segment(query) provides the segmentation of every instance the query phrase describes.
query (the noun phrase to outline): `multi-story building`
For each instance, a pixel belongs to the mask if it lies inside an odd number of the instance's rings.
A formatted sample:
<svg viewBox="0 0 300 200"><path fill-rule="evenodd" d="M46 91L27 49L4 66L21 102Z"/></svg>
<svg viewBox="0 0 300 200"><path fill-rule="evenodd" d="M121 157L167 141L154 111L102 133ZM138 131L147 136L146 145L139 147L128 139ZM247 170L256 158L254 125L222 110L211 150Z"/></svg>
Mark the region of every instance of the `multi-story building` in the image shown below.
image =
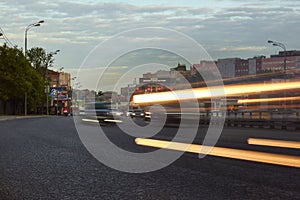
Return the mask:
<svg viewBox="0 0 300 200"><path fill-rule="evenodd" d="M242 76L253 75L264 72L266 67L265 65L266 57L264 56L257 56L255 57L246 59L236 58L232 58L218 59L217 64L217 66L221 74L222 78L229 78L238 77ZM275 58L280 60L282 58ZM273 60L271 59L271 61L275 61ZM264 62L264 67L263 65Z"/></svg>
<svg viewBox="0 0 300 200"><path fill-rule="evenodd" d="M66 87L67 89L71 89L71 77L70 73L54 71L52 70L48 70L49 86L52 87Z"/></svg>
<svg viewBox="0 0 300 200"><path fill-rule="evenodd" d="M235 66L235 77L244 76L249 75L249 60L247 59L248 60L244 59L236 59Z"/></svg>
<svg viewBox="0 0 300 200"><path fill-rule="evenodd" d="M194 64L192 65L191 74L193 76L197 74L197 72L200 72L204 70L209 71L214 71L212 70L216 69L217 63L216 61L208 61L204 60L199 62L201 63L199 64Z"/></svg>
<svg viewBox="0 0 300 200"><path fill-rule="evenodd" d="M277 54L272 55L269 57L277 57L292 56L300 56L300 51L298 50L291 50L287 51L283 52L285 51L279 51L279 53Z"/></svg>
<svg viewBox="0 0 300 200"><path fill-rule="evenodd" d="M235 77L236 67L236 63L239 58L226 58L222 59L218 59L217 62L217 66L219 70L222 77L223 78L230 78Z"/></svg>
<svg viewBox="0 0 300 200"><path fill-rule="evenodd" d="M59 80L58 84L59 82L58 86L61 87L68 87L66 88L71 89L71 77L70 73L60 72L59 75Z"/></svg>
<svg viewBox="0 0 300 200"><path fill-rule="evenodd" d="M262 66L261 70L264 72L268 72L283 71L284 69L284 62L286 63L285 68L287 70L299 71L300 67L300 56L290 56L282 57L278 56L274 56L269 58L264 58L262 61Z"/></svg>
<svg viewBox="0 0 300 200"><path fill-rule="evenodd" d="M191 77L191 70L188 70L185 64L182 64L178 63L177 67L173 68L170 69L170 77L173 81L174 80L173 88L180 89L184 89L188 79Z"/></svg>

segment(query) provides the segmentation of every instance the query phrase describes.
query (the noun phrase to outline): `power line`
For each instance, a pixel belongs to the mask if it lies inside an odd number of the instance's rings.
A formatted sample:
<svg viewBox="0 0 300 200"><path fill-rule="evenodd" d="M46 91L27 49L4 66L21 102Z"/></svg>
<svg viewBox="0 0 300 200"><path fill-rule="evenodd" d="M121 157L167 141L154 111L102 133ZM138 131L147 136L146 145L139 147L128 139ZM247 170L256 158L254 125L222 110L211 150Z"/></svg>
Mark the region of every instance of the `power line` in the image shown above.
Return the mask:
<svg viewBox="0 0 300 200"><path fill-rule="evenodd" d="M0 26L0 30L2 34L4 39L6 42L6 44L7 42L10 47L14 47L15 45L9 40L1 27Z"/></svg>

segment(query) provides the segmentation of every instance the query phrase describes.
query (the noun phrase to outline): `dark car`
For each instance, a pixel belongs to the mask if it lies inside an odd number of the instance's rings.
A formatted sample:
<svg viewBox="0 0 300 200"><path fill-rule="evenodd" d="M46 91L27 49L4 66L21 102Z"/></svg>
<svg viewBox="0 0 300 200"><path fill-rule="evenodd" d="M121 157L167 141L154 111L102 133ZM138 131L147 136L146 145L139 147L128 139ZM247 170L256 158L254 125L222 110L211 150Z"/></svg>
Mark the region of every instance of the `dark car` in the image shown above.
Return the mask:
<svg viewBox="0 0 300 200"><path fill-rule="evenodd" d="M96 120L100 122L119 122L121 121L121 117L123 114L123 112L119 111L115 106L115 105L109 102L92 102L94 103L89 103L85 105L85 109L84 114L83 121L87 121Z"/></svg>
<svg viewBox="0 0 300 200"><path fill-rule="evenodd" d="M144 118L145 116L145 111L142 109L135 109L127 111L127 116L129 116L133 118L135 117Z"/></svg>

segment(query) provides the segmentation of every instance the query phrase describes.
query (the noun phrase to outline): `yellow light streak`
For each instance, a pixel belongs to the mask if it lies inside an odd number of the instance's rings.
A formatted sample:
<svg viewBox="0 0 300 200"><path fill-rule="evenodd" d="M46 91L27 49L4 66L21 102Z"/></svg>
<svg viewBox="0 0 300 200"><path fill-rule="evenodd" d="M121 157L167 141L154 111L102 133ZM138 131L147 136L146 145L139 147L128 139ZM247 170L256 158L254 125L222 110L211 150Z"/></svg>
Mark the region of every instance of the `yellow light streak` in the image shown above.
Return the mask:
<svg viewBox="0 0 300 200"><path fill-rule="evenodd" d="M123 121L119 120L111 119L106 119L103 121L108 122L112 122L121 123Z"/></svg>
<svg viewBox="0 0 300 200"><path fill-rule="evenodd" d="M204 145L191 144L159 140L152 139L136 138L135 141L137 145L147 146L151 147L162 148L173 150L182 151L199 154L203 148L209 151L207 153L208 155L222 157L235 159L251 161L264 163L280 165L293 167L300 168L300 156L294 156L278 154L245 150L235 149L222 147L202 146Z"/></svg>
<svg viewBox="0 0 300 200"><path fill-rule="evenodd" d="M99 121L98 120L90 119L82 119L82 121L88 122L92 122L99 123Z"/></svg>
<svg viewBox="0 0 300 200"><path fill-rule="evenodd" d="M290 105L284 105L286 106L280 105L262 105L248 106L250 105L239 107L239 109L246 109L250 110L249 109L257 110L261 109L259 110L264 109L280 109L285 107L286 108L291 109L300 108L300 105L294 104Z"/></svg>
<svg viewBox="0 0 300 200"><path fill-rule="evenodd" d="M133 103L150 103L182 100L197 99L201 99L213 97L217 97L237 95L247 95L252 93L269 92L284 90L289 89L300 89L300 81L290 81L288 82L266 83L258 83L243 85L227 85L223 87L219 86L207 88L208 87L182 90L178 90L169 92L163 92L147 94L134 95L133 99Z"/></svg>
<svg viewBox="0 0 300 200"><path fill-rule="evenodd" d="M99 120L93 119L89 119L83 118L82 121L89 122L99 123ZM105 119L102 121L109 122L113 122L120 123L123 121L119 120L109 119Z"/></svg>
<svg viewBox="0 0 300 200"><path fill-rule="evenodd" d="M248 138L247 142L249 143L247 144L254 145L270 146L274 147L289 148L291 148L300 149L300 142L294 141L275 140L271 139L266 139L252 138Z"/></svg>
<svg viewBox="0 0 300 200"><path fill-rule="evenodd" d="M267 98L251 99L246 99L238 100L238 104L249 103L253 103L268 102L284 101L289 101L300 100L300 97L298 96L296 97L288 97L272 98Z"/></svg>

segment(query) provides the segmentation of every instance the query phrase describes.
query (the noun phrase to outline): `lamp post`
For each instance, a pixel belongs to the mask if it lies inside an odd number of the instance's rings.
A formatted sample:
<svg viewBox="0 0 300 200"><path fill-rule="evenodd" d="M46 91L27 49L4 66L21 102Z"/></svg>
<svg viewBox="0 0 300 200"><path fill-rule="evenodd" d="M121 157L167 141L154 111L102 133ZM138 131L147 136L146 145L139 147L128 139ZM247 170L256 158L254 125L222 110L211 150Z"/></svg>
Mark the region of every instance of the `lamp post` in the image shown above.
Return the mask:
<svg viewBox="0 0 300 200"><path fill-rule="evenodd" d="M39 22L28 25L25 30L25 34L24 38L25 42L24 41L25 45L24 52L25 58L27 58L27 33L29 29L36 26L40 26L42 22L43 24L44 22L44 20L40 20ZM25 91L24 102L24 114L26 117L27 113L27 94Z"/></svg>
<svg viewBox="0 0 300 200"><path fill-rule="evenodd" d="M34 23L27 26L25 30L25 37L24 35L25 39L25 47L24 52L26 58L27 56L27 33L30 28L34 27L39 26L43 23L44 23L44 20L40 20L39 22Z"/></svg>
<svg viewBox="0 0 300 200"><path fill-rule="evenodd" d="M50 66L48 66L53 56L57 54L60 50L56 50L55 52L49 52L51 53L47 54L46 67L46 78L45 76L46 82L46 114L49 115L49 107L48 102L49 104L48 96L49 92L49 88L48 73L48 67Z"/></svg>
<svg viewBox="0 0 300 200"><path fill-rule="evenodd" d="M286 61L286 46L282 43L276 41L268 40L267 42L273 45L273 46L277 46L283 49L284 51L284 61L283 65L284 77L284 81L286 84L286 77L287 79L286 74L287 68L286 63L287 59ZM284 90L284 107L283 120L286 121L286 98L285 100L286 96L286 90Z"/></svg>
<svg viewBox="0 0 300 200"><path fill-rule="evenodd" d="M267 42L272 44L273 46L277 46L282 48L284 51L284 65L283 63L284 76L285 78L286 72L286 67L287 69L286 64L286 48L284 44L282 43L270 40L267 41Z"/></svg>

